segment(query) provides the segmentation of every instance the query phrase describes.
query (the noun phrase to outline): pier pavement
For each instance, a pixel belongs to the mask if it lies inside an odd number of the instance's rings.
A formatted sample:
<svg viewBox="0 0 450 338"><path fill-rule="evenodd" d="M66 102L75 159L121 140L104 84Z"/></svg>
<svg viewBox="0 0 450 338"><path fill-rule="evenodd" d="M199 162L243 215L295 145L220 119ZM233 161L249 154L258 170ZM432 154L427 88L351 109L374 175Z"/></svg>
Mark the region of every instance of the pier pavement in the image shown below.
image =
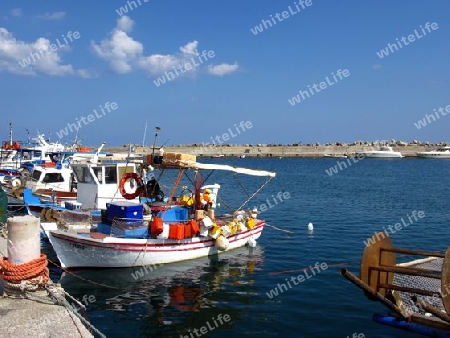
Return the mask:
<svg viewBox="0 0 450 338"><path fill-rule="evenodd" d="M19 299L0 296L0 328L2 337L35 337L58 337L63 336L69 338L81 338L94 337L74 314L64 306L44 303L38 300L36 296L36 300L24 299ZM0 236L0 253L3 257L7 257L7 243L6 239ZM0 278L0 295L3 295L3 279Z"/></svg>

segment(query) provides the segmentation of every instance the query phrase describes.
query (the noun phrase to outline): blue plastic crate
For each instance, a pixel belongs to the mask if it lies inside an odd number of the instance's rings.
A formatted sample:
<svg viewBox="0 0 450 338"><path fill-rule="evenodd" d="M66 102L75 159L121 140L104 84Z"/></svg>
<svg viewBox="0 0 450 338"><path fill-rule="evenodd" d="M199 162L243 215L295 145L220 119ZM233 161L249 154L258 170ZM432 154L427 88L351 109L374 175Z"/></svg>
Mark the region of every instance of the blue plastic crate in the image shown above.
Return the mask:
<svg viewBox="0 0 450 338"><path fill-rule="evenodd" d="M132 220L134 219L139 220L143 220L143 205L125 201L119 201L106 204L107 210L107 217L111 220L115 218L122 219L128 219Z"/></svg>
<svg viewBox="0 0 450 338"><path fill-rule="evenodd" d="M155 212L155 216L161 217L164 222L173 222L184 221L188 221L188 209L183 207L175 207L167 210L159 211Z"/></svg>
<svg viewBox="0 0 450 338"><path fill-rule="evenodd" d="M98 223L97 227L97 231L108 235L112 237L123 238L149 238L149 230L147 226L144 226L126 229L102 223Z"/></svg>

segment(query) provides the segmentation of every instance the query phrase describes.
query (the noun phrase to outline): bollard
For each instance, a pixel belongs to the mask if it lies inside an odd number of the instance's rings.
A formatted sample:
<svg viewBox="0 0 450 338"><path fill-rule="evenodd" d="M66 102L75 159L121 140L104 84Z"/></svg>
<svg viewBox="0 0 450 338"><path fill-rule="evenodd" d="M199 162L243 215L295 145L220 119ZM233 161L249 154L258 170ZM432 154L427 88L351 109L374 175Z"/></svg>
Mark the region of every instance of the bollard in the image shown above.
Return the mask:
<svg viewBox="0 0 450 338"><path fill-rule="evenodd" d="M24 216L17 216L7 219L7 224L8 236L7 245L8 261L13 264L24 264L36 259L40 258L40 219L29 215Z"/></svg>

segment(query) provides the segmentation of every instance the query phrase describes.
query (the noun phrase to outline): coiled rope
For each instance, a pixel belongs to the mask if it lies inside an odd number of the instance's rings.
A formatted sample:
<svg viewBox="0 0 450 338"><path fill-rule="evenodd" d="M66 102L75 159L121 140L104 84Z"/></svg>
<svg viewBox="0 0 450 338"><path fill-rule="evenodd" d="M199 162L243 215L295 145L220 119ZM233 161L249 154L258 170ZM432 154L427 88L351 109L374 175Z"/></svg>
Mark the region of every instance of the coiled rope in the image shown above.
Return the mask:
<svg viewBox="0 0 450 338"><path fill-rule="evenodd" d="M41 254L39 258L33 260L27 263L21 264L14 264L9 262L5 256L0 259L0 277L4 279L5 289L14 289L24 291L36 291L40 287L46 285L49 279L49 270L47 267L47 258L45 254Z"/></svg>

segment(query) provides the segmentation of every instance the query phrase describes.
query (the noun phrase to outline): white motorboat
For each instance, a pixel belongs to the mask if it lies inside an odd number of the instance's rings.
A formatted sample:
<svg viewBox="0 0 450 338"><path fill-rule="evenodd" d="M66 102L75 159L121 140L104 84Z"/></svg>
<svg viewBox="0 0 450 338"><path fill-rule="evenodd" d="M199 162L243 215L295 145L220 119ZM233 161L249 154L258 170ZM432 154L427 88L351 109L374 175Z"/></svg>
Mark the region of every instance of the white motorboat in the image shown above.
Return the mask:
<svg viewBox="0 0 450 338"><path fill-rule="evenodd" d="M392 147L388 146L381 146L379 150L365 151L360 154L362 154L367 158L401 158L404 156L399 152L393 151Z"/></svg>
<svg viewBox="0 0 450 338"><path fill-rule="evenodd" d="M324 154L324 157L331 158L348 158L347 154L343 153L341 154L335 153L337 154Z"/></svg>
<svg viewBox="0 0 450 338"><path fill-rule="evenodd" d="M432 151L418 152L417 155L418 157L425 158L430 158L437 159L435 158L445 159L449 159L450 157L450 146L445 146L447 147L442 147Z"/></svg>

